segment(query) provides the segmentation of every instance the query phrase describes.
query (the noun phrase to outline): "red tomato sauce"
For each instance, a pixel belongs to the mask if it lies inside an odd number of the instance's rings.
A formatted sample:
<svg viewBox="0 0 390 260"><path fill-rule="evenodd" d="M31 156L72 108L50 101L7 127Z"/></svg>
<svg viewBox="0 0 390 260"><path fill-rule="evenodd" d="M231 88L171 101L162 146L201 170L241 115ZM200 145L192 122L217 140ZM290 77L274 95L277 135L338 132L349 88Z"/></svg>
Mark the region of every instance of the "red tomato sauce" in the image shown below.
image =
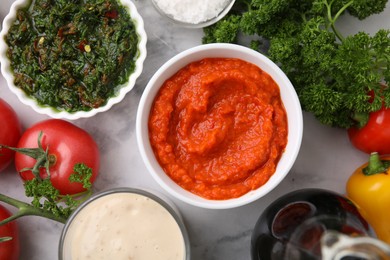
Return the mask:
<svg viewBox="0 0 390 260"><path fill-rule="evenodd" d="M221 200L239 197L265 184L274 173L278 162L286 146L288 133L286 113L280 95L279 87L269 75L256 66L252 64L239 59L225 58L206 58L188 65L180 70L163 84L153 103L149 119L149 138L157 159L168 176L186 190L208 199Z"/></svg>

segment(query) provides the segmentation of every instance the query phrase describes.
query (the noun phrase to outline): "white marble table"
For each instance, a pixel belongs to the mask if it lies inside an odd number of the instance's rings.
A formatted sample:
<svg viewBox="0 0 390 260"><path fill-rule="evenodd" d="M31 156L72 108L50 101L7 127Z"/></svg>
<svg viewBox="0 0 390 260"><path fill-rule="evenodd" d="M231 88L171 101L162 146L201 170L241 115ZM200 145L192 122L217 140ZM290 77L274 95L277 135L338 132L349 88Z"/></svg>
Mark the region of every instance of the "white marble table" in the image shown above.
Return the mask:
<svg viewBox="0 0 390 260"><path fill-rule="evenodd" d="M227 210L213 210L198 208L172 199L181 211L189 231L193 259L212 260L222 259L227 260L250 259L250 237L257 219L265 207L279 196L293 190L309 187L318 187L344 193L346 180L354 169L366 161L366 155L354 149L349 142L345 131L321 125L310 114L304 113L304 132L301 150L294 167L284 181L267 196L249 205ZM97 140L102 156L101 173L95 185L97 191L120 186L151 188L163 192L147 171L138 152L135 135L135 121L137 107L143 90L154 72L167 60L179 52L191 47L201 44L202 30L178 28L162 19L153 8L150 0L135 0L134 2L144 19L146 31L148 35L148 54L143 72L136 85L135 89L126 96L124 100L105 113L98 114L94 118L77 120L73 122L85 129ZM21 237L21 259L38 260L52 260L57 259L58 242L63 225L52 221L35 217L26 217L18 220ZM25 128L48 117L36 113L18 101L15 95L8 90L4 79L0 75L0 97L6 100L17 112ZM339 21L344 32L355 32L362 28L369 32L374 32L381 27L390 29L390 5L384 13L368 19L363 23L350 18ZM10 166L8 170L0 175L0 192L26 201L20 178ZM14 0L0 0L0 20L2 21Z"/></svg>

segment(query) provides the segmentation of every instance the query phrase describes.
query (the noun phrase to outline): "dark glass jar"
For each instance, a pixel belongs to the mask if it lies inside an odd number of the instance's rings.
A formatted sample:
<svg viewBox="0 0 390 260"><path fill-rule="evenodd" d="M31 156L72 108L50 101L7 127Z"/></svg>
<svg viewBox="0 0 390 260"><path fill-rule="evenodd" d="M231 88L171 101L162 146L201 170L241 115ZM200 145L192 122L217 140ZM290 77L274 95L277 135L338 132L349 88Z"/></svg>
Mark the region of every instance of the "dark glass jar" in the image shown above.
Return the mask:
<svg viewBox="0 0 390 260"><path fill-rule="evenodd" d="M286 259L290 260L299 259L325 259L321 256L325 250L342 250L338 247L333 244L342 242L341 235L345 235L349 238L358 238L363 237L370 238L371 234L370 229L366 221L362 218L357 209L351 201L344 197L334 192L320 189L303 189L286 194L269 205L261 215L257 222L253 231L251 242L251 252L252 260L277 260ZM355 257L343 257L342 259L365 259L367 258ZM388 250L386 243L383 250Z"/></svg>

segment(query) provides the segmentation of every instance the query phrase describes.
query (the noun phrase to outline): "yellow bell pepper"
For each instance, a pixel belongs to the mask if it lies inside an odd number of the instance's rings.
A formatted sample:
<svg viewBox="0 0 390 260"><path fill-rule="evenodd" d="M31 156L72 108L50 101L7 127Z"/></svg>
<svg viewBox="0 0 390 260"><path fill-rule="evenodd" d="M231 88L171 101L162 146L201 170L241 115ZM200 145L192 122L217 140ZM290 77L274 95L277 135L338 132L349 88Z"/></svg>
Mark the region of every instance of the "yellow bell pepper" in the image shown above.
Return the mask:
<svg viewBox="0 0 390 260"><path fill-rule="evenodd" d="M375 232L378 238L389 244L390 244L390 164L390 156L380 158L378 153L372 153L370 156L369 162L362 165L351 175L347 182L346 189L348 198L356 205L361 215L371 226Z"/></svg>

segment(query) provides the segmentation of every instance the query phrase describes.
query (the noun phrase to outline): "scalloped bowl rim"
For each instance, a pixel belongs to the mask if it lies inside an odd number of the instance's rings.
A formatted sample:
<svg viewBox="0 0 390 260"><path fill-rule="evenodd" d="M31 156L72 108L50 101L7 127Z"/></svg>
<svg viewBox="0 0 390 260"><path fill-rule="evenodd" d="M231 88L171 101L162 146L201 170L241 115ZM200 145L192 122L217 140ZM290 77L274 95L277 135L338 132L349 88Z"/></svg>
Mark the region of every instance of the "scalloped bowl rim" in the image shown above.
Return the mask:
<svg viewBox="0 0 390 260"><path fill-rule="evenodd" d="M284 73L278 66L265 56L258 52L246 47L234 44L218 43L197 46L186 50L178 54L166 62L151 78L144 91L139 104L136 121L136 137L141 156L146 167L157 183L170 194L178 199L187 203L198 207L214 209L222 209L238 207L252 202L264 196L274 189L287 175L294 163L298 155L302 141L303 129L303 118L301 106L298 97L294 88L290 81ZM275 172L267 182L262 186L245 194L241 197L225 200L209 200L196 195L184 189L174 182L162 169L155 157L149 141L148 130L148 122L150 110L155 96L163 83L180 69L191 62L199 60L207 57L226 57L239 58L250 62L258 66L264 71L268 73L278 83L281 93L281 97L287 113L288 121L288 141L284 152L280 159Z"/></svg>
<svg viewBox="0 0 390 260"><path fill-rule="evenodd" d="M144 23L134 4L131 0L119 0L122 5L128 10L131 18L134 22L136 27L136 31L139 36L138 51L138 56L135 63L135 70L130 75L128 81L119 88L115 96L109 98L106 104L100 107L92 109L88 111L77 111L72 113L54 108L49 106L39 105L37 101L29 96L21 89L15 86L13 72L6 54L8 47L7 43L5 41L5 37L16 16L16 13L18 9L28 5L32 1L26 0L16 0L11 6L10 11L3 20L2 29L0 33L0 52L1 72L6 81L9 88L18 98L22 103L30 107L35 111L40 114L48 115L52 118L73 120L81 118L87 118L108 110L114 105L123 100L126 94L134 88L137 78L141 75L143 68L143 64L146 58L147 52L146 46L147 36L144 27Z"/></svg>

